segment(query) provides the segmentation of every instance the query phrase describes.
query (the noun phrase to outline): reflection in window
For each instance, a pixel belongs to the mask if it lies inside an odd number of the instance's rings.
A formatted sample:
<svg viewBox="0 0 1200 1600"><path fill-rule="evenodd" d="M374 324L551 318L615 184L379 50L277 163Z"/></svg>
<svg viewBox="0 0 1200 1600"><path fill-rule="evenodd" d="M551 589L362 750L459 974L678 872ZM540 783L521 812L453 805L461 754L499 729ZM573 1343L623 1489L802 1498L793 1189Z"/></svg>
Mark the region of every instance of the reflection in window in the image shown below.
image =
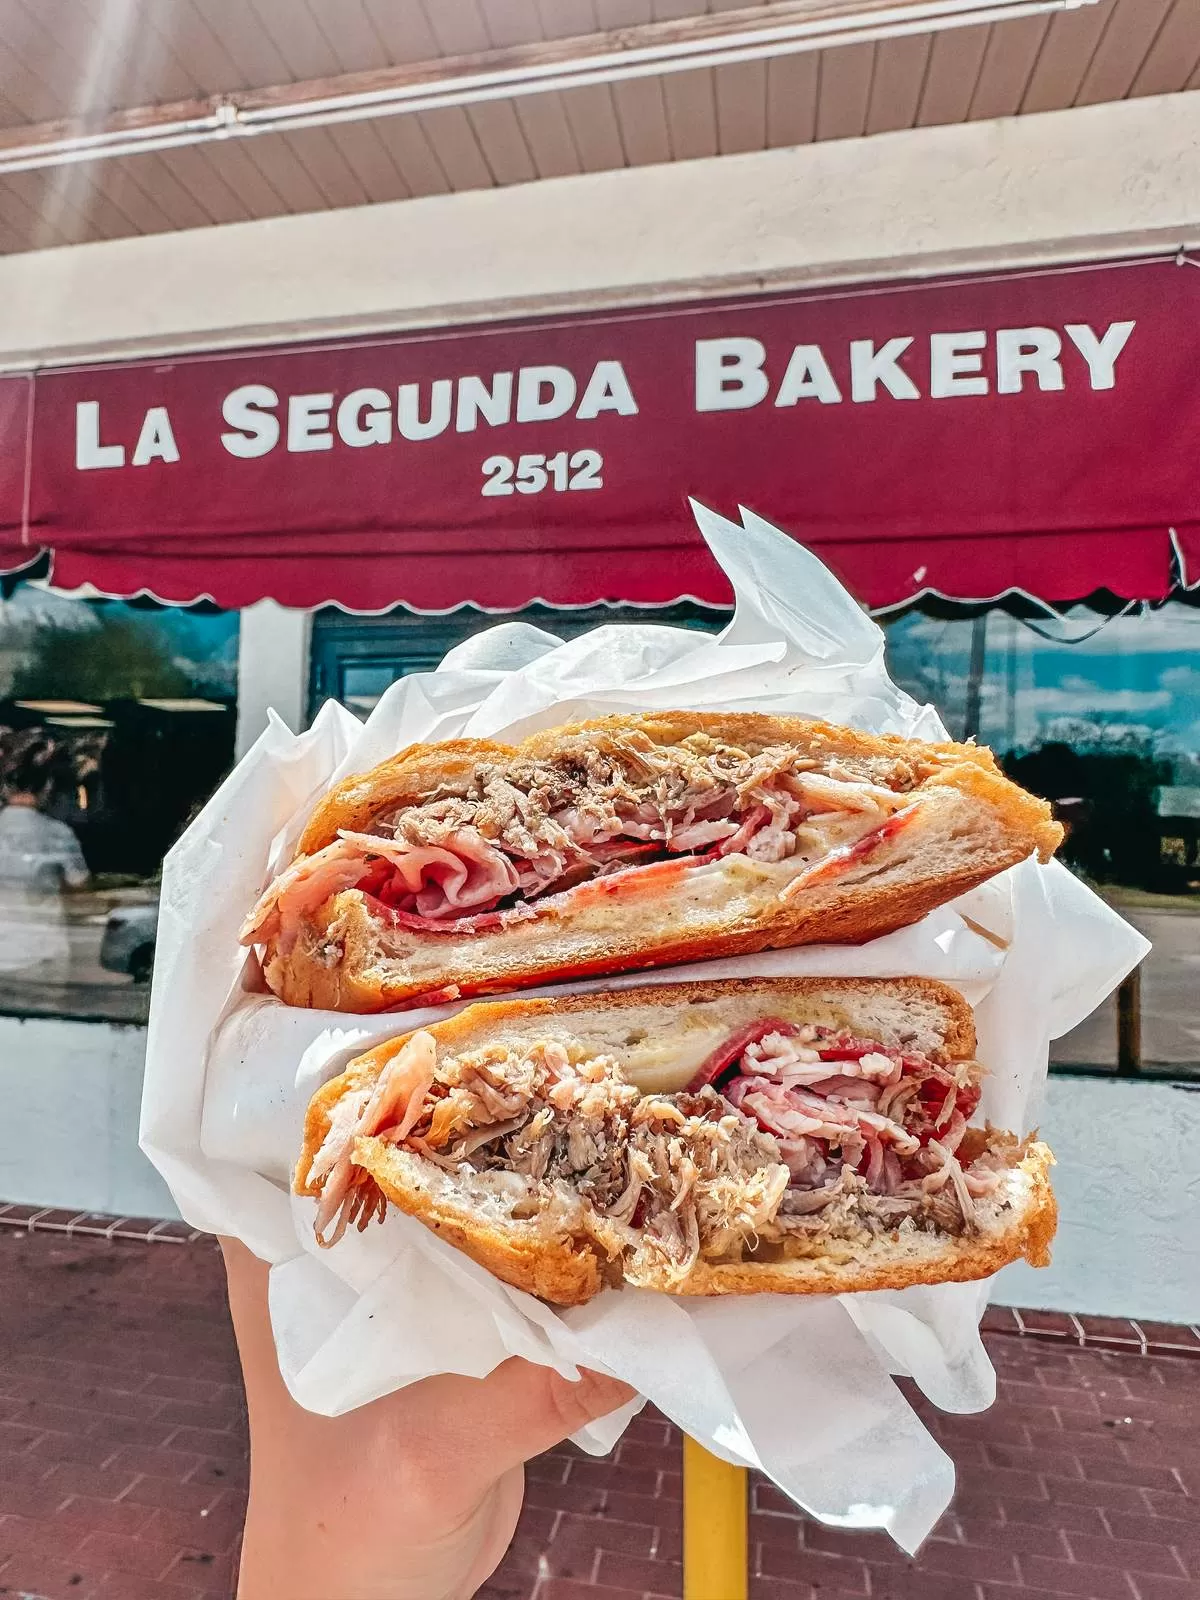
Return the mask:
<svg viewBox="0 0 1200 1600"><path fill-rule="evenodd" d="M419 614L400 606L384 616L356 616L329 606L314 615L310 688L310 715L314 715L324 699L335 698L365 720L390 684L410 674L434 670L448 651L476 634L506 622L519 622L563 639L571 639L602 625L631 623L681 626L708 632L718 632L729 620L729 610L686 602L657 608L608 605L574 609L533 604L518 612L488 613L468 604L444 614Z"/></svg>
<svg viewBox="0 0 1200 1600"><path fill-rule="evenodd" d="M59 793L83 788L80 769L62 744L40 729L32 728L6 735L0 745L0 769L3 773L2 805L0 809L0 979L39 985L64 985L68 980L70 957L64 898L69 891L83 889L90 875L74 828L51 814Z"/></svg>
<svg viewBox="0 0 1200 1600"><path fill-rule="evenodd" d="M936 702L954 735L974 734L994 748L1014 779L1052 800L1068 831L1063 858L1152 940L1154 948L1143 969L1141 1055L1146 1067L1200 1070L1200 1036L1191 989L1200 949L1200 610L1177 601L1104 619L1080 606L1060 618L1016 618L996 608L978 618L946 620L913 612L888 624L889 653L893 674L916 698ZM1062 1065L1115 1066L1115 1001L1110 1002L1053 1050Z"/></svg>
<svg viewBox="0 0 1200 1600"><path fill-rule="evenodd" d="M342 673L342 703L358 714L365 716L372 710L384 692L401 673L397 669L398 664L391 662L374 663L352 663L345 666Z"/></svg>
<svg viewBox="0 0 1200 1600"><path fill-rule="evenodd" d="M230 764L233 755L238 625L237 615L71 599L27 583L0 604L0 1012L144 1021L157 926L158 876L163 855Z"/></svg>
<svg viewBox="0 0 1200 1600"><path fill-rule="evenodd" d="M71 599L25 583L0 608L0 1011L143 1019L157 923L157 879L162 856L233 760L238 630L237 614ZM1200 611L1178 601L1107 618L1080 606L1060 618L992 609L974 618L934 615L932 606L885 620L891 671L915 699L936 703L954 737L976 736L993 747L1013 777L1052 800L1068 831L1063 857L1155 942L1143 974L1141 1055L1147 1066L1178 1072L1200 1069L1200 1035L1189 991L1200 953ZM569 638L603 623L637 621L718 630L729 613L688 603L646 612L623 606L564 612L538 605L505 618L468 608L436 617L404 611L364 619L329 609L313 620L312 708L332 694L364 717L395 679L434 667L449 648L497 621L517 620ZM1113 1067L1116 1016L1112 1002L1054 1049L1060 1065Z"/></svg>

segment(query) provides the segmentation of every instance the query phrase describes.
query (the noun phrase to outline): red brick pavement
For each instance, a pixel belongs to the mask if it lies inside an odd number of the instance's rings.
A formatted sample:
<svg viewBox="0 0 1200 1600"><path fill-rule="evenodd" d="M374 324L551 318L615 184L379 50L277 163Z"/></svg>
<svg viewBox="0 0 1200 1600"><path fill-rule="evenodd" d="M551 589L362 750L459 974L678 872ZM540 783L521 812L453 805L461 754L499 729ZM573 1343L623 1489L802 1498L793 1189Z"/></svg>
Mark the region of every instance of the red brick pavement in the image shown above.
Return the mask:
<svg viewBox="0 0 1200 1600"><path fill-rule="evenodd" d="M39 1600L228 1600L247 1477L244 1413L216 1250L209 1244L148 1244L0 1230L0 1596L33 1595ZM945 1417L922 1405L926 1420L959 1464L956 1503L915 1562L905 1560L882 1535L842 1533L807 1521L767 1482L754 1484L751 1526L755 1600L1200 1600L1200 1363L1182 1355L1140 1354L1147 1337L1188 1347L1191 1336L1119 1323L1087 1330L1113 1338L1113 1349L1080 1347L1069 1320L1049 1318L1037 1329L1046 1339L994 1334L988 1341L1000 1378L1001 1401L986 1417ZM566 1446L530 1464L526 1509L512 1549L480 1600L667 1600L681 1593L679 1434L659 1415L643 1412L608 1459L595 1461Z"/></svg>

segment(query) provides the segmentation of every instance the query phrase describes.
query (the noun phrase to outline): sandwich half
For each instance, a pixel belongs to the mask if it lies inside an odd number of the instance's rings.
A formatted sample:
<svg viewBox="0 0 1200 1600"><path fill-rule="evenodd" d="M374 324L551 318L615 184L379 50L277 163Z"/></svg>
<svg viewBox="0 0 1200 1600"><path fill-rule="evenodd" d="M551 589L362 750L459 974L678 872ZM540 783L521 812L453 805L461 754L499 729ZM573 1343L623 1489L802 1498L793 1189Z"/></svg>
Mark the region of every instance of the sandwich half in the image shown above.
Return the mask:
<svg viewBox="0 0 1200 1600"><path fill-rule="evenodd" d="M445 1022L389 1040L360 1057L312 1098L295 1179L296 1193L317 1198L317 1239L333 1245L351 1222L363 1228L393 1203L507 1282L559 1305L583 1304L605 1286L626 1283L679 1295L848 1292L986 1277L1018 1257L1045 1266L1056 1221L1046 1146L976 1122L981 1082L971 1009L957 991L928 979L750 980L652 987L607 994L475 1004Z"/></svg>
<svg viewBox="0 0 1200 1600"><path fill-rule="evenodd" d="M1046 858L1062 839L1048 806L1006 780L987 749L879 736L783 716L678 713L611 717L541 732L516 747L474 740L415 747L335 788L315 810L292 863L271 883L241 929L242 942L261 947L265 981L288 1004L364 1013L527 987L541 983L816 942L862 942L916 921L931 910L1035 852Z"/></svg>

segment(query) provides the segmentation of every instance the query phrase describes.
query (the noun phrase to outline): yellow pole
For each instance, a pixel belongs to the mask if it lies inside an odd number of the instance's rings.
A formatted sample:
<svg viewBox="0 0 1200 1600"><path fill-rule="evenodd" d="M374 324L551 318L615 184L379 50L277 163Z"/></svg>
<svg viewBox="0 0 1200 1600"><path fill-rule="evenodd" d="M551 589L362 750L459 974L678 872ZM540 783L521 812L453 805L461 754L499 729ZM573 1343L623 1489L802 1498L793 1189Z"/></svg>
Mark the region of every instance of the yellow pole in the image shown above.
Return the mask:
<svg viewBox="0 0 1200 1600"><path fill-rule="evenodd" d="M684 1600L748 1600L748 1521L746 1469L722 1462L685 1434L683 1445Z"/></svg>

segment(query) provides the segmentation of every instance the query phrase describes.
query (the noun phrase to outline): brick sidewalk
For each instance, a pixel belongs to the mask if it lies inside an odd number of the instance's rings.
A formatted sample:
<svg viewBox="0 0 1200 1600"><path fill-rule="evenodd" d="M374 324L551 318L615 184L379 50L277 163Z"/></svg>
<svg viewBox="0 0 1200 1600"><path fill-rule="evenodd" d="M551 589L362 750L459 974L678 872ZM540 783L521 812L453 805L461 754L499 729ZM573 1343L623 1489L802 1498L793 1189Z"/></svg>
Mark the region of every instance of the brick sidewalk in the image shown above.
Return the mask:
<svg viewBox="0 0 1200 1600"><path fill-rule="evenodd" d="M228 1600L245 1490L245 1427L236 1360L224 1306L219 1255L211 1246L81 1239L0 1229L0 1594L50 1600ZM753 1489L753 1600L1200 1600L1200 1362L1181 1356L1126 1353L1001 1334L988 1340L1000 1376L1001 1400L985 1417L952 1417L921 1409L959 1467L955 1506L915 1563L906 1560L880 1535L839 1533L805 1520L766 1482ZM681 1594L679 1436L660 1416L644 1412L622 1439L614 1459L593 1460L566 1446L531 1464L525 1514L511 1551L480 1600L640 1600Z"/></svg>

